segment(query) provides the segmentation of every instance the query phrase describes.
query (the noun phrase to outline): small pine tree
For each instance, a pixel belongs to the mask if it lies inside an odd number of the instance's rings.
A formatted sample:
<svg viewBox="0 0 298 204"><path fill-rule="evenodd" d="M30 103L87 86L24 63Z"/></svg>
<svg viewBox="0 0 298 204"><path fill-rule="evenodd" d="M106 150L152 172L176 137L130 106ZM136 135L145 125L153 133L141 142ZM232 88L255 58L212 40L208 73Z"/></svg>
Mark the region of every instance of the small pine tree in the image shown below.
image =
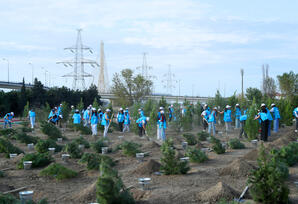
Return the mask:
<svg viewBox="0 0 298 204"><path fill-rule="evenodd" d="M28 117L28 114L30 110L30 105L28 100L26 104L24 107L23 116L24 118Z"/></svg>
<svg viewBox="0 0 298 204"><path fill-rule="evenodd" d="M64 101L62 103L62 113L63 115L62 122L67 123L69 119L69 116L71 111L68 103Z"/></svg>
<svg viewBox="0 0 298 204"><path fill-rule="evenodd" d="M77 108L80 112L81 111L84 109L84 105L83 100L81 97L79 104L78 103Z"/></svg>
<svg viewBox="0 0 298 204"><path fill-rule="evenodd" d="M97 99L95 96L92 106L94 109L95 107L97 111L99 107L99 104Z"/></svg>
<svg viewBox="0 0 298 204"><path fill-rule="evenodd" d="M255 139L256 139L258 135L258 131L259 127L258 121L255 121L254 119L257 112L257 106L255 100L256 99L254 99L252 104L248 110L247 113L248 115L244 129L248 136L250 140Z"/></svg>

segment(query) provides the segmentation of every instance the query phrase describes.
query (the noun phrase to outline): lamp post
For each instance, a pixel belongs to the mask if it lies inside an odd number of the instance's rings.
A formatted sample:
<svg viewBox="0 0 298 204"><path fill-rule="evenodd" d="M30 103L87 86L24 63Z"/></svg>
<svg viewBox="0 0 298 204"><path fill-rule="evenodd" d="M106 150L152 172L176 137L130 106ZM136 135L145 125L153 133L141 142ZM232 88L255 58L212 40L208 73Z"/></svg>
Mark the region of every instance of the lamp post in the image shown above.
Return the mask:
<svg viewBox="0 0 298 204"><path fill-rule="evenodd" d="M32 86L34 83L34 65L30 62L27 64L31 65L32 71Z"/></svg>
<svg viewBox="0 0 298 204"><path fill-rule="evenodd" d="M8 73L8 84L9 82L9 60L5 58L2 59L5 61L7 61L7 65Z"/></svg>
<svg viewBox="0 0 298 204"><path fill-rule="evenodd" d="M46 78L46 74L48 71L43 67L40 68L43 69L45 72L45 77L44 81L45 80L44 84L46 87L47 82Z"/></svg>

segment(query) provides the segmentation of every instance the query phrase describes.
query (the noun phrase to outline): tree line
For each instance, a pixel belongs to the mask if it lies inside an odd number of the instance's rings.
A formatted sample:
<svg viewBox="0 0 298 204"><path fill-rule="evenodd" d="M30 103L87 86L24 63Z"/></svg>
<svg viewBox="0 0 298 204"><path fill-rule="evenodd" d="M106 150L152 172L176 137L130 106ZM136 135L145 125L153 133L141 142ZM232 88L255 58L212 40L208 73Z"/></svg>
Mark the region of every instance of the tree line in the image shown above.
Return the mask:
<svg viewBox="0 0 298 204"><path fill-rule="evenodd" d="M0 117L2 117L8 112L14 112L16 116L22 115L25 106L29 101L30 107L40 108L48 104L51 108L59 105L63 101L71 105L77 106L80 102L82 100L85 107L91 104L95 101L99 104L101 104L100 98L101 98L95 85L91 85L88 89L83 91L77 90L72 90L64 86L60 88L56 87L51 88L48 90L44 89L44 85L35 77L34 85L32 89L26 89L24 81L23 79L21 90L15 90L8 92L0 91Z"/></svg>

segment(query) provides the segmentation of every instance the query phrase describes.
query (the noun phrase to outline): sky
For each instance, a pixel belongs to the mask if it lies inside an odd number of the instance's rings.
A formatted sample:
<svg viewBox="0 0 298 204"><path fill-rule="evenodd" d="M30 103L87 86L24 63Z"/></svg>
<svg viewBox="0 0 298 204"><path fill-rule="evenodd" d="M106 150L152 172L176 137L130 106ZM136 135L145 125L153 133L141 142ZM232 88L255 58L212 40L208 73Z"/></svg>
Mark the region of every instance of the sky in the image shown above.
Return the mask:
<svg viewBox="0 0 298 204"><path fill-rule="evenodd" d="M148 65L153 68L148 72L153 76L155 93L168 93L166 87L168 69L170 64L173 77L172 95L178 95L180 82L180 95L213 96L218 88L223 96L230 96L236 91L238 95L241 91L241 80L240 69L244 69L244 89L251 87L260 88L262 77L262 64L269 64L269 75L275 79L277 75L291 71L298 72L298 1L292 0L251 0L247 1L231 0L214 0L208 1L194 0L64 0L0 0L0 81L8 81L7 61L2 58L9 60L10 70L9 81L20 82L24 76L26 82L32 82L32 66L34 77L51 86L72 86L72 78L66 78L60 77L70 72L72 67L65 67L55 62L74 57L72 53L63 49L75 44L78 27L82 29L82 36L83 44L93 48L94 54L86 53L85 58L100 61L100 41L105 43L105 55L110 86L113 75L126 68L134 69L142 64L142 53L146 52ZM99 69L86 66L85 71L95 76L85 80L88 87L92 82L97 84Z"/></svg>

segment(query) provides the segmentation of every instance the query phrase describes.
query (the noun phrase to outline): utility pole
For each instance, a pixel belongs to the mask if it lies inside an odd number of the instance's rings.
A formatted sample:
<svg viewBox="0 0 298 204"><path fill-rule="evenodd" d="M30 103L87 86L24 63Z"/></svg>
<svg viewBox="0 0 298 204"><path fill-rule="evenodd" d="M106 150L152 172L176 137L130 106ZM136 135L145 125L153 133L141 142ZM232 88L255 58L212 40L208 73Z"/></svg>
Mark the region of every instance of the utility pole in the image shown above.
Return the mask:
<svg viewBox="0 0 298 204"><path fill-rule="evenodd" d="M178 81L174 80L175 75L173 73L172 75L171 69L171 65L168 65L169 69L168 67L168 73L163 75L166 79L166 80L161 81L164 83L166 83L166 85L164 85L164 89L165 87L167 91L167 94L172 95L172 88L175 88L174 84L173 86L173 81L176 82Z"/></svg>
<svg viewBox="0 0 298 204"><path fill-rule="evenodd" d="M72 60L68 60L57 62L57 64L62 64L66 67L73 67L74 71L61 77L72 77L73 79L73 83L72 87L74 90L78 89L83 90L86 88L85 85L85 77L92 77L92 75L85 72L84 69L84 65L87 64L91 65L92 67L99 66L97 62L89 59L85 59L83 53L84 55L84 51L88 51L91 53L93 53L91 48L88 47L82 44L82 42L81 33L82 29L78 29L77 32L77 38L75 46L64 48L64 50L68 50L72 52L74 55L74 59ZM77 81L81 82L79 86Z"/></svg>
<svg viewBox="0 0 298 204"><path fill-rule="evenodd" d="M9 65L9 60L5 58L2 59L5 61L7 61L7 65L8 73L8 84L9 82L9 69L10 63Z"/></svg>
<svg viewBox="0 0 298 204"><path fill-rule="evenodd" d="M44 85L46 86L47 82L46 78L46 74L48 71L43 67L40 68L43 69L45 72L45 77L44 75L45 79L43 80L45 80L44 84L45 83Z"/></svg>
<svg viewBox="0 0 298 204"><path fill-rule="evenodd" d="M34 85L34 66L31 62L27 63L31 66L32 70L32 85Z"/></svg>
<svg viewBox="0 0 298 204"><path fill-rule="evenodd" d="M148 71L152 69L152 67L147 65L147 53L144 52L143 55L143 61L142 65L137 67L137 69L141 69L141 73L144 78L145 79L147 80L151 78L152 76L151 77L148 73Z"/></svg>
<svg viewBox="0 0 298 204"><path fill-rule="evenodd" d="M241 76L242 82L241 81L242 89L242 101L244 98L244 89L243 84L244 84L243 80L244 74L244 70L242 69L239 71L241 72Z"/></svg>
<svg viewBox="0 0 298 204"><path fill-rule="evenodd" d="M107 93L108 91L108 81L107 66L106 66L104 50L104 45L103 41L101 41L100 48L100 69L98 83L98 92L101 93Z"/></svg>

